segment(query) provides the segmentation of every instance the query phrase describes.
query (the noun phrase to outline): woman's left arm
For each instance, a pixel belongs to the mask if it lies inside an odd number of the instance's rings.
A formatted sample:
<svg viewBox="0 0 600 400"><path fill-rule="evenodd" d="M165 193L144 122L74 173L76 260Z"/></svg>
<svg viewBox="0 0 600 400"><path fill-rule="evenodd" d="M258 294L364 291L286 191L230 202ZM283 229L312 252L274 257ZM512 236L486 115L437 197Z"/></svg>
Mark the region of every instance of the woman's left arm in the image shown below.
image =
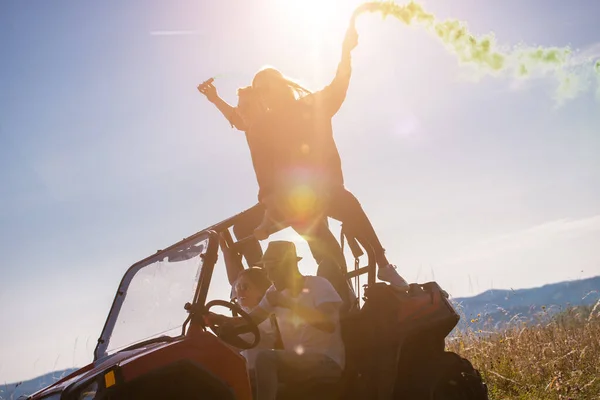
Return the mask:
<svg viewBox="0 0 600 400"><path fill-rule="evenodd" d="M358 36L353 17L345 37L342 48L342 56L334 78L331 83L319 92L315 93L315 102L317 102L326 109L329 116L332 117L336 114L345 100L350 81L352 69L351 66L351 52L356 46L358 42Z"/></svg>

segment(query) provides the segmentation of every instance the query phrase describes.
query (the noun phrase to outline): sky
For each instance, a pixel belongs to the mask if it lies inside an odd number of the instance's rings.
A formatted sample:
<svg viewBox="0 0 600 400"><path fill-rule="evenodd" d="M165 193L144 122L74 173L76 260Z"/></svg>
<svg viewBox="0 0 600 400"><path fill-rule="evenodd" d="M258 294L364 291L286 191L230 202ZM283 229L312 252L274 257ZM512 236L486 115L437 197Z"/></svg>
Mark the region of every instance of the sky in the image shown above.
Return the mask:
<svg viewBox="0 0 600 400"><path fill-rule="evenodd" d="M257 186L244 134L232 128L195 87L213 75L220 95L231 104L237 102L235 89L249 84L255 72L269 64L314 90L328 84L336 70L348 18L357 1L284 1L267 0L243 1L145 1L4 0L0 8L0 381L9 382L31 378L53 370L84 365L89 362L121 277L130 264L256 203ZM522 288L600 275L600 97L590 91L558 105L555 97L556 81L551 78L520 79L484 77L480 79L424 30L370 14L358 19L359 44L353 53L353 75L346 101L333 120L335 137L342 159L346 185L360 200L397 270L410 281L436 280L453 296L470 296L492 288ZM580 0L575 7L564 1L427 0L421 3L439 17L463 19L476 34L494 32L500 45L570 46L588 55L600 56L597 27L600 4L595 0ZM299 240L303 273L315 273L307 247ZM229 287L217 278L215 297L228 298Z"/></svg>

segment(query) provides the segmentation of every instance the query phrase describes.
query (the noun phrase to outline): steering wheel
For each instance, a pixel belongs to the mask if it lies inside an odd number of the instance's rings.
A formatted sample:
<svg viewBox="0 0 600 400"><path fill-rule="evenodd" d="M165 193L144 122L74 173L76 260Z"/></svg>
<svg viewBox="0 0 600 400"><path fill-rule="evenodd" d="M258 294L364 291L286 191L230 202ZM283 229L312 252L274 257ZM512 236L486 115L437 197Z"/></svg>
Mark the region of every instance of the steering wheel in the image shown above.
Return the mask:
<svg viewBox="0 0 600 400"><path fill-rule="evenodd" d="M260 340L260 332L258 327L249 314L244 311L239 305L223 300L213 300L206 304L206 312L208 313L210 309L215 306L223 306L240 315L245 321L247 323L241 326L233 327L226 324L221 325L210 321L210 318L206 318L205 321L208 326L220 339L233 346L240 349L245 350L251 349L257 346ZM239 336L246 333L252 333L253 337L253 341L249 342Z"/></svg>

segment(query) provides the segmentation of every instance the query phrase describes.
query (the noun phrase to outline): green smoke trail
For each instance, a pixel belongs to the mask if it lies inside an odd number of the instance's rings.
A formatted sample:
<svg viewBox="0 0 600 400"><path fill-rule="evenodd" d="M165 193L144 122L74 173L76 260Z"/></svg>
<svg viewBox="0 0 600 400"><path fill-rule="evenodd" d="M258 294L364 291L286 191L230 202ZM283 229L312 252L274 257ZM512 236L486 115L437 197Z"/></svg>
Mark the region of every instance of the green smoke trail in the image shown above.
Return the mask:
<svg viewBox="0 0 600 400"><path fill-rule="evenodd" d="M442 41L445 46L456 55L461 63L468 64L479 67L482 72L496 76L508 72L514 77L522 79L533 76L534 73L551 74L558 80L557 97L560 102L575 97L580 93L590 88L592 75L597 75L598 95L600 99L600 61L596 62L593 68L586 67L585 63L575 62L572 57L573 51L568 47L543 47L531 48L524 46L515 47L512 51L501 51L497 46L495 36L491 34L476 36L470 32L465 22L454 19L439 21L436 16L424 10L422 6L412 1L405 5L400 5L392 1L375 1L364 3L356 9L355 15L368 12L381 14L384 19L390 15L408 25L419 24Z"/></svg>

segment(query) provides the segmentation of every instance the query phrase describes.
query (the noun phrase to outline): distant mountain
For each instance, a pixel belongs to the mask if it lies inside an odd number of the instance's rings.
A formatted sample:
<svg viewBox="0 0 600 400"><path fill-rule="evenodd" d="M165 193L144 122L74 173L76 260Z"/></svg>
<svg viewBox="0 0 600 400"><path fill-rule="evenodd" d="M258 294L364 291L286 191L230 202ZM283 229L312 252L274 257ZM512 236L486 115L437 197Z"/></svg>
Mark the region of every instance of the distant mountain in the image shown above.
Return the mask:
<svg viewBox="0 0 600 400"><path fill-rule="evenodd" d="M600 299L600 276L592 278L550 284L535 288L512 290L489 290L473 297L451 299L461 316L460 329L469 326L473 328L481 329L485 326L488 330L501 328L511 321L520 320L533 320L546 318L570 307L595 305Z"/></svg>
<svg viewBox="0 0 600 400"><path fill-rule="evenodd" d="M514 319L532 319L551 316L560 311L572 306L579 306L592 305L600 301L600 276L592 278L551 284L535 288L512 290L489 290L473 297L457 298L451 299L461 315L461 321L458 328L484 329L488 331L492 329L501 329L505 324ZM16 400L19 396L36 392L75 370L75 368L52 372L24 382L5 385L0 385L0 400Z"/></svg>
<svg viewBox="0 0 600 400"><path fill-rule="evenodd" d="M51 372L41 376L25 381L8 384L0 384L0 400L15 400L19 398L19 396L25 395L29 395L55 382L76 370L75 368Z"/></svg>

